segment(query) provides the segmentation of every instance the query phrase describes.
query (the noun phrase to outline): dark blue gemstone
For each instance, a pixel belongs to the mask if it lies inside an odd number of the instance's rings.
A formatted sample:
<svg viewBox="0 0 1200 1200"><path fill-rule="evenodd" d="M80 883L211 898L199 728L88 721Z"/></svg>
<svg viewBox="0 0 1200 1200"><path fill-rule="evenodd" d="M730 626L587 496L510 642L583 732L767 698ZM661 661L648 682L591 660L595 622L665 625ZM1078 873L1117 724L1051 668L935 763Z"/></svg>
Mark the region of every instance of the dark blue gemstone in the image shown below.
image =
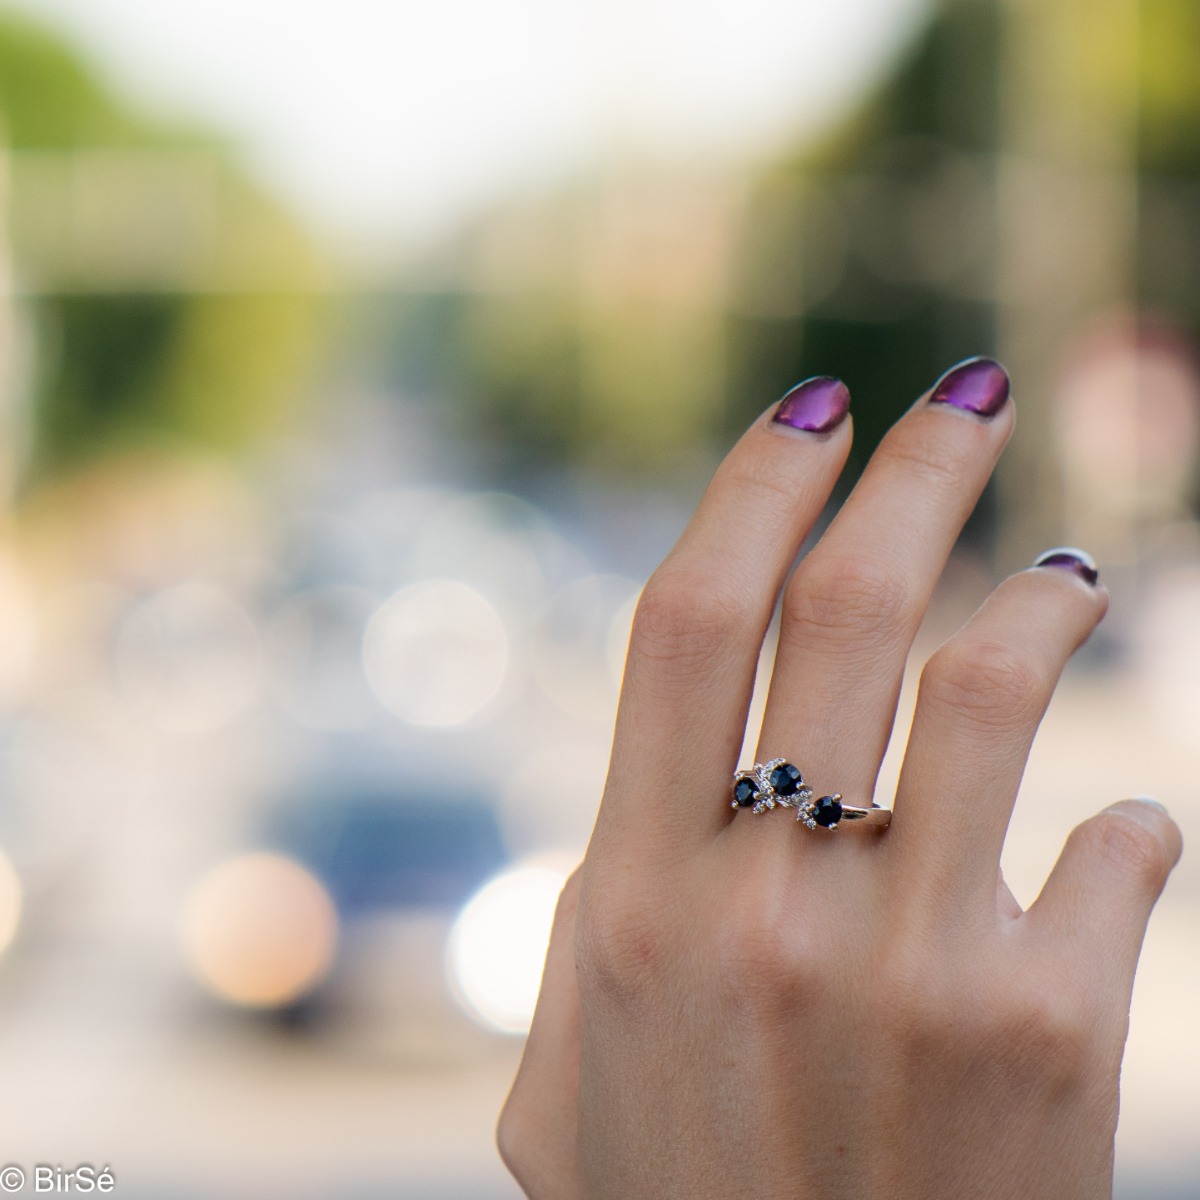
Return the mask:
<svg viewBox="0 0 1200 1200"><path fill-rule="evenodd" d="M787 797L797 794L803 782L800 771L790 763L785 762L772 770L768 779L771 787L777 796Z"/></svg>
<svg viewBox="0 0 1200 1200"><path fill-rule="evenodd" d="M734 785L734 799L739 807L752 807L759 795L759 787L751 778L741 778Z"/></svg>
<svg viewBox="0 0 1200 1200"><path fill-rule="evenodd" d="M827 828L831 828L837 825L843 814L842 806L839 800L832 796L823 796L814 803L812 816L817 825Z"/></svg>

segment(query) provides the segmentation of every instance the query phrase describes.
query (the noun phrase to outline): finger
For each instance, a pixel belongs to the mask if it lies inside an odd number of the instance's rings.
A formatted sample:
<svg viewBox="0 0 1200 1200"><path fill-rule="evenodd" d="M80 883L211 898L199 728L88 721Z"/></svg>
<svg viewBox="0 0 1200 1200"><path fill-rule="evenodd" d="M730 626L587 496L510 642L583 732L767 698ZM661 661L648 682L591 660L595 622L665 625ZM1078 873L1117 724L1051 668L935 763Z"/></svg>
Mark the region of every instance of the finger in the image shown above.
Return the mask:
<svg viewBox="0 0 1200 1200"><path fill-rule="evenodd" d="M850 449L849 394L839 381L818 378L794 388L775 409L755 423L720 466L681 539L645 587L635 615L618 716L610 774L593 844L594 848L613 838L623 846L644 845L661 829L661 841L674 849L713 835L731 815L717 800L726 792L742 741L758 654L781 586L800 546L826 502ZM669 820L673 810L688 817L684 824Z"/></svg>
<svg viewBox="0 0 1200 1200"><path fill-rule="evenodd" d="M517 1076L500 1116L497 1132L498 1149L506 1165L531 1198L565 1196L564 1181L570 1177L574 1163L579 1056L580 1011L574 949L575 918L580 890L580 869L575 870L564 886L557 905L537 1005Z"/></svg>
<svg viewBox="0 0 1200 1200"><path fill-rule="evenodd" d="M1061 564L1035 567L1011 577L998 587L964 628L932 656L922 673L916 708L898 788L889 838L907 893L923 895L938 904L957 906L966 894L993 898L1003 843L1032 740L1067 660L1102 618L1107 607L1107 592L1095 582L1095 569L1081 551L1073 551Z"/></svg>
<svg viewBox="0 0 1200 1200"><path fill-rule="evenodd" d="M851 804L867 804L891 732L905 659L933 589L958 534L977 501L1010 434L1013 420L1006 373L991 360L970 360L948 373L886 436L836 520L796 571L784 597L779 649L759 747L760 762L779 755L795 761L818 791L840 791Z"/></svg>
<svg viewBox="0 0 1200 1200"><path fill-rule="evenodd" d="M1134 975L1150 914L1183 848L1179 828L1159 803L1144 799L1119 801L1073 830L1041 893L1024 918L1031 932L1041 936L1052 951L1080 965L1093 995L1110 997L1115 1007L1112 1014L1122 1020L1127 1016Z"/></svg>

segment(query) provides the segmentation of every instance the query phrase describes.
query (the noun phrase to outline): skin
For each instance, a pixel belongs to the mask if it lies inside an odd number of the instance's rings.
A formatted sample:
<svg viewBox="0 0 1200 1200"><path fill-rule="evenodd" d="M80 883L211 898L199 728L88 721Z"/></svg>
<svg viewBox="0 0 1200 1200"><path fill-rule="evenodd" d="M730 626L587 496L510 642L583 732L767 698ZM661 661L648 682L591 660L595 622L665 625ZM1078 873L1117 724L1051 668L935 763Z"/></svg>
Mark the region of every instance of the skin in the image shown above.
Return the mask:
<svg viewBox="0 0 1200 1200"><path fill-rule="evenodd" d="M636 614L606 790L590 848L560 899L536 1019L498 1131L502 1157L532 1200L661 1200L740 1197L779 1200L1098 1200L1111 1195L1119 1078L1134 972L1149 914L1182 848L1177 826L1152 802L1120 801L1075 829L1036 902L1023 913L1000 877L999 856L1032 739L1064 664L1105 614L1107 593L1061 568L1029 569L1008 579L925 667L889 829L804 830L784 811L757 816L728 808L761 641L782 593L781 634L757 761L782 756L799 765L817 795L836 790L850 803L868 803L891 731L906 657L945 561L1012 430L1012 401L988 420L921 399L892 429L826 534L787 579L799 547L823 508L851 445L851 421L824 435L780 429L764 414L723 462L682 538L647 585Z"/></svg>

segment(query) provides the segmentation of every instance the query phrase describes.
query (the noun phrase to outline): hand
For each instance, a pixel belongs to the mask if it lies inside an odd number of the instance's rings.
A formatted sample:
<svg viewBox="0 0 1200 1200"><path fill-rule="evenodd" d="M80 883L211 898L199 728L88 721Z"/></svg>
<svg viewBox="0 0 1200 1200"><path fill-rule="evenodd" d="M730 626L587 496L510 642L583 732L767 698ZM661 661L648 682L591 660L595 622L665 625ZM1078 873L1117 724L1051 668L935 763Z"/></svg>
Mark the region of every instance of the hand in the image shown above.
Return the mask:
<svg viewBox="0 0 1200 1200"><path fill-rule="evenodd" d="M798 548L824 506L851 445L845 388L829 380L802 385L748 431L721 466L681 540L646 586L635 619L606 793L587 855L559 904L537 1015L498 1133L504 1159L533 1200L851 1200L1092 1200L1110 1196L1118 1084L1134 971L1149 913L1181 849L1178 829L1153 802L1121 801L1075 829L1037 901L1023 913L999 875L1001 846L1033 736L1065 661L1104 615L1108 597L1082 554L1011 576L925 667L889 828L805 829L787 809L757 815L728 804L760 648L781 590L783 623L757 759L788 758L818 795L840 791L848 804L868 805L892 728L905 660L939 574L1011 431L1007 378L995 363L974 359L950 372L890 431L830 528L783 587Z"/></svg>

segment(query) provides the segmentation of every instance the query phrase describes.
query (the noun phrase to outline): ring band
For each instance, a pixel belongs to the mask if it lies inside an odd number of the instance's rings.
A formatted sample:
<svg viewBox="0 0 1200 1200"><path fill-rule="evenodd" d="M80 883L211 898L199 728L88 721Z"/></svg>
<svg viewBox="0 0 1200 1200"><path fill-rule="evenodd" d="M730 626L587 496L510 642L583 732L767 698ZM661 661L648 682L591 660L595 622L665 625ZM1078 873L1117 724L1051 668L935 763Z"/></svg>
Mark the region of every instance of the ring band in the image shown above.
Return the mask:
<svg viewBox="0 0 1200 1200"><path fill-rule="evenodd" d="M814 800L812 789L805 784L799 770L785 759L775 758L764 764L757 763L750 769L737 772L733 780L731 805L734 809L749 808L757 815L777 807L795 809L796 820L811 829L822 828L832 831L844 822L881 827L889 826L892 810L873 804L866 807L844 804L840 793L825 795Z"/></svg>

